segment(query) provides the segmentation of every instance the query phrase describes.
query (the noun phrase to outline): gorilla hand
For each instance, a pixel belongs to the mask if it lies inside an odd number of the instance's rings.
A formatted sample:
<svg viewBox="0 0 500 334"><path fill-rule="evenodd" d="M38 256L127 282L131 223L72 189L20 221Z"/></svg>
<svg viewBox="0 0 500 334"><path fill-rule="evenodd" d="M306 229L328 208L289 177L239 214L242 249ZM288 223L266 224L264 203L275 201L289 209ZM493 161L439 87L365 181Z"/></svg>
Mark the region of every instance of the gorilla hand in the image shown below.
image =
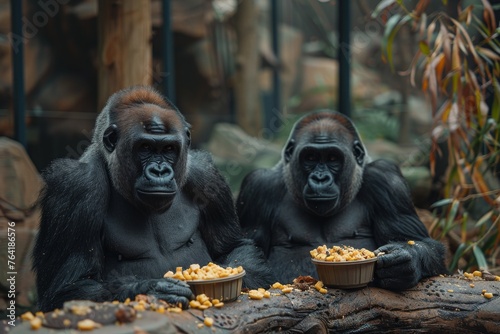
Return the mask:
<svg viewBox="0 0 500 334"><path fill-rule="evenodd" d="M406 243L393 243L382 246L373 252L377 255L381 253L386 253L378 256L375 274L374 284L385 289L396 290L403 290L411 288L417 284L421 278L420 258L418 242L411 246Z"/></svg>
<svg viewBox="0 0 500 334"><path fill-rule="evenodd" d="M115 299L122 301L128 298L134 299L137 294L147 294L175 305L181 304L183 309L188 308L189 300L194 298L188 284L179 280L171 278L149 279L145 279L137 281L134 277L121 277L111 282L108 287L115 297Z"/></svg>
<svg viewBox="0 0 500 334"><path fill-rule="evenodd" d="M175 305L182 304L182 308L184 309L188 308L189 300L193 299L193 295L190 289L188 284L179 280L171 278L162 278L164 279L150 280L150 284L149 289L145 294L152 295L169 303Z"/></svg>

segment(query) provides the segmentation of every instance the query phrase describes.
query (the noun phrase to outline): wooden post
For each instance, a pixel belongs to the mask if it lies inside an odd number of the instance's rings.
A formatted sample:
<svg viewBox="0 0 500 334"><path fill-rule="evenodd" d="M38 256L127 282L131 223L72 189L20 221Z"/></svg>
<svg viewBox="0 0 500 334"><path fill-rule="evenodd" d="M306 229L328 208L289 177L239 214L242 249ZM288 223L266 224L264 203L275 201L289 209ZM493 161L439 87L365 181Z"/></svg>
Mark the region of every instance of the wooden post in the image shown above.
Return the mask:
<svg viewBox="0 0 500 334"><path fill-rule="evenodd" d="M102 108L110 95L119 90L134 85L152 83L152 52L151 41L152 29L150 0L125 1L113 0L99 0L98 27L98 63L98 108Z"/></svg>
<svg viewBox="0 0 500 334"><path fill-rule="evenodd" d="M236 116L237 124L243 128L246 132L254 136L258 134L262 128L261 97L259 83L259 55L258 32L258 10L257 3L252 0L241 0L239 4L234 20L236 27L237 41L238 45L237 58L237 70L235 76L235 86Z"/></svg>

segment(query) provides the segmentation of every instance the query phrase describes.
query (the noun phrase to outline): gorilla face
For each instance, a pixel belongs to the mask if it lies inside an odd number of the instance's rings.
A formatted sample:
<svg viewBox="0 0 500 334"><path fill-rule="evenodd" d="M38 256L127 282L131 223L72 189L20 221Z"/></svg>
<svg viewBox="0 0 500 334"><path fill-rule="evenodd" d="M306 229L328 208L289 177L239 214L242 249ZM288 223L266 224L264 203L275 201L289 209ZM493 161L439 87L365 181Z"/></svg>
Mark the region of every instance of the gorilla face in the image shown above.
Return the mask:
<svg viewBox="0 0 500 334"><path fill-rule="evenodd" d="M352 132L343 125L344 118L338 114L326 113L319 113L298 122L284 150L285 180L287 186L296 202L314 214L320 216L331 216L346 206L355 196L361 184L362 172L362 167L364 163L364 149L361 143L357 138L357 134Z"/></svg>
<svg viewBox="0 0 500 334"><path fill-rule="evenodd" d="M135 182L134 188L135 192L134 195L138 202L154 211L161 211L169 208L177 192L178 187L176 182L174 169L179 157L181 150L181 143L176 136L162 135L151 135L145 134L138 139L134 146L134 154L140 160L141 172Z"/></svg>
<svg viewBox="0 0 500 334"><path fill-rule="evenodd" d="M108 164L115 189L131 203L148 212L163 212L170 207L179 189L184 183L188 148L190 143L190 135L188 127L174 110L166 109L156 105L146 104L132 105L126 112L128 116L117 117L116 122L110 125L103 134L103 145L109 153Z"/></svg>
<svg viewBox="0 0 500 334"><path fill-rule="evenodd" d="M303 174L306 180L302 193L305 206L310 210L321 216L326 216L338 206L340 193L339 182L340 173L342 169L343 161L343 153L328 144L309 143L303 147L299 154L298 161L302 169Z"/></svg>

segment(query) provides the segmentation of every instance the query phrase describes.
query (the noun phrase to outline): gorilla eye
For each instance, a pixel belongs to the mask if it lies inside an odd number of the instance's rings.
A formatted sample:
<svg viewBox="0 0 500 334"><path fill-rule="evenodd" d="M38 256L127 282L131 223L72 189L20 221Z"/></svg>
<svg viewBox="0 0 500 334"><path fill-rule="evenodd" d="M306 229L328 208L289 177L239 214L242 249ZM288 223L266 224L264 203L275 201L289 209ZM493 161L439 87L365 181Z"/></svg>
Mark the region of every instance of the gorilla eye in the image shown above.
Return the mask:
<svg viewBox="0 0 500 334"><path fill-rule="evenodd" d="M174 146L172 145L167 145L169 146L165 146L163 149L164 152L169 152L174 150Z"/></svg>
<svg viewBox="0 0 500 334"><path fill-rule="evenodd" d="M337 160L336 157L337 156L331 155L328 157L328 159L331 163L332 162Z"/></svg>
<svg viewBox="0 0 500 334"><path fill-rule="evenodd" d="M151 150L151 146L148 144L142 144L140 147L141 150L144 151L149 151Z"/></svg>
<svg viewBox="0 0 500 334"><path fill-rule="evenodd" d="M316 161L316 155L314 154L309 154L307 155L306 155L305 159L308 161Z"/></svg>

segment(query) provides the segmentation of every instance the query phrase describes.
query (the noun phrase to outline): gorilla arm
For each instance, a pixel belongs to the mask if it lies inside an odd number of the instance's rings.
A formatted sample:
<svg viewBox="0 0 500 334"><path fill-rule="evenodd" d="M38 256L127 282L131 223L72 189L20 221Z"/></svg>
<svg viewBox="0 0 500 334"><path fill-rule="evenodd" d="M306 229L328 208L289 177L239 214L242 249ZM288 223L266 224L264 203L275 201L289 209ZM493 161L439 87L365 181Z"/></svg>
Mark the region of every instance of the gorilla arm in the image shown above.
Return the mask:
<svg viewBox="0 0 500 334"><path fill-rule="evenodd" d="M220 264L233 267L241 265L245 269L244 286L251 288L262 287L272 283L268 267L265 263L262 252L251 239L245 239L241 230L235 208L231 191L223 177L215 167L209 154L201 151L192 151L188 163L188 179L185 187L201 211L201 220L200 229L211 257Z"/></svg>
<svg viewBox="0 0 500 334"><path fill-rule="evenodd" d="M84 162L67 159L55 161L44 174L46 186L40 198L42 212L39 230L33 252L33 268L36 274L39 306L43 312L62 306L64 301L75 299L87 299L97 301L113 300L119 298L133 297L139 293L150 293L162 296L170 291L182 297L180 301L187 303L186 294L190 293L189 288L178 289L178 283L163 279L138 281L120 277L116 282L104 282L102 275L103 265L102 228L108 205L110 185L102 158L96 151L89 149Z"/></svg>
<svg viewBox="0 0 500 334"><path fill-rule="evenodd" d="M401 290L413 287L423 278L447 272L444 262L445 253L444 246L440 243L430 238L425 226L420 220L415 211L406 182L397 166L389 161L378 160L366 166L363 179L363 185L359 193L363 203L367 203L370 218L373 223L374 235L378 248L376 252L385 252L379 258L375 275L375 284L381 287L393 290ZM408 244L409 239L416 242L412 245Z"/></svg>
<svg viewBox="0 0 500 334"><path fill-rule="evenodd" d="M236 203L237 210L241 225L246 235L254 240L257 244L264 252L266 256L269 256L273 223L275 219L276 210L287 192L285 183L284 183L280 165L272 169L259 169L252 172L244 178Z"/></svg>

